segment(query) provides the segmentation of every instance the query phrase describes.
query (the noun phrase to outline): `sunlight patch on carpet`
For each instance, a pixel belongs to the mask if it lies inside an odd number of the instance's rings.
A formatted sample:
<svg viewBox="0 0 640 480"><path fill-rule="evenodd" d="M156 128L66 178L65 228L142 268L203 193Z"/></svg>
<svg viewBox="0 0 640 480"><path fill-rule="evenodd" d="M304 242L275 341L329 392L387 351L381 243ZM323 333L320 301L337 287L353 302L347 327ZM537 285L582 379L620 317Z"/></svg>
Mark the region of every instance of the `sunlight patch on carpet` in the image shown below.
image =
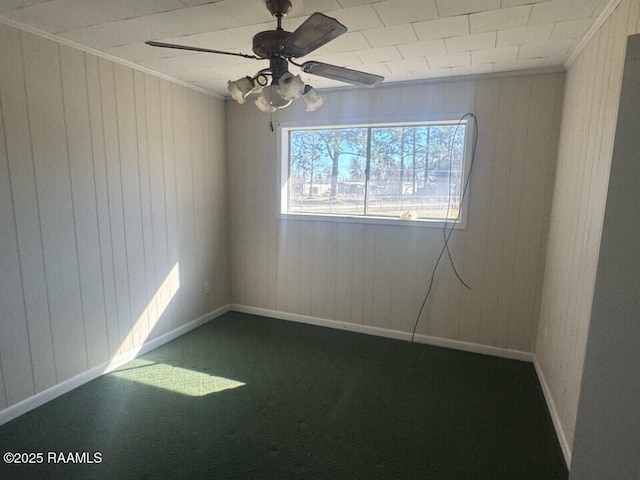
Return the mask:
<svg viewBox="0 0 640 480"><path fill-rule="evenodd" d="M154 362L142 359L136 359L107 375L123 379L189 396L201 396L245 386L245 383L219 376L211 375L206 373L175 366L168 364Z"/></svg>

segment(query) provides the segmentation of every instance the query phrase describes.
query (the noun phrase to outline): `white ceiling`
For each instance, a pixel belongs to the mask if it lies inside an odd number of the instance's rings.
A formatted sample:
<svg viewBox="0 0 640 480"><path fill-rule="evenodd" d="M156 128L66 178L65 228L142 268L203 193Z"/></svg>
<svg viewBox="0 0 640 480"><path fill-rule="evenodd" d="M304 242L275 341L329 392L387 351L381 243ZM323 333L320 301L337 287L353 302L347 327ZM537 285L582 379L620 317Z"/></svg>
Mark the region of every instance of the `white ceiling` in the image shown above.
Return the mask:
<svg viewBox="0 0 640 480"><path fill-rule="evenodd" d="M561 67L568 59L592 26L613 0L292 0L293 10L283 22L283 29L293 31L311 13L318 11L335 18L348 27L347 33L304 58L312 59L382 75L390 82L530 69ZM0 19L15 25L20 24L108 54L222 95L227 95L226 80L254 74L267 66L267 62L222 55L197 53L146 46L145 39L251 54L252 36L257 32L275 28L275 20L266 9L263 0L0 0ZM331 87L345 84L303 74L304 79L317 88Z"/></svg>

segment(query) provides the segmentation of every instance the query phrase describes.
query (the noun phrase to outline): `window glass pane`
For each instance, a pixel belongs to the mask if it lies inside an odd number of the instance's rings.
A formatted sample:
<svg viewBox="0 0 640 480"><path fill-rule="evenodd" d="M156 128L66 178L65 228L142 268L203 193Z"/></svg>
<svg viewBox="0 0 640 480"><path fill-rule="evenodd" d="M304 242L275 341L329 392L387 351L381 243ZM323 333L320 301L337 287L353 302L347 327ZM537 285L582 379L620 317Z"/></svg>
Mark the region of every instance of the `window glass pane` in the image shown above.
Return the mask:
<svg viewBox="0 0 640 480"><path fill-rule="evenodd" d="M445 218L454 219L458 216L461 189L465 128L464 124L458 125L439 125L376 127L371 129L371 172L369 188L369 201L367 215L399 217L406 212L412 212L419 219L441 220Z"/></svg>
<svg viewBox="0 0 640 480"><path fill-rule="evenodd" d="M367 128L338 128L334 129L302 130L290 130L289 135L289 213L356 215L364 215L366 153L367 147Z"/></svg>
<svg viewBox="0 0 640 480"><path fill-rule="evenodd" d="M288 155L284 164L288 167L284 211L290 213L326 215L373 216L393 218L409 218L428 221L459 220L461 195L463 187L466 125L451 122L433 123L298 129L287 129Z"/></svg>

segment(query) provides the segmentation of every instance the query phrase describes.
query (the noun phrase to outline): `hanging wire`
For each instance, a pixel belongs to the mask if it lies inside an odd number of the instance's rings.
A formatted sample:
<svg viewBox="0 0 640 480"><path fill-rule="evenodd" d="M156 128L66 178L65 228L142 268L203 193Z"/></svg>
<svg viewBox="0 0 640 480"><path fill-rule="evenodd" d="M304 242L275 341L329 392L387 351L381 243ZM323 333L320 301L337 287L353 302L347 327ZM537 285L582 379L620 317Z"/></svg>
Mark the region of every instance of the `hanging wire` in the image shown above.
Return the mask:
<svg viewBox="0 0 640 480"><path fill-rule="evenodd" d="M453 232L455 225L459 220L460 216L460 212L464 203L472 175L475 159L478 137L478 124L476 116L472 113L465 113L459 120L450 143L449 160L449 195L447 211L443 225L443 238L444 242L433 268L429 283L428 288L415 321L411 337L411 342L414 341L416 330L423 312L425 306L431 294L433 288L436 272L440 262L446 250L452 268L461 284L468 289L471 289L463 280L457 271L452 255L449 249L449 241ZM449 215L452 195L450 174L453 152L453 140L459 128L467 117L472 119L474 124L471 158L469 169L462 192L460 199L458 212L449 229L447 221Z"/></svg>

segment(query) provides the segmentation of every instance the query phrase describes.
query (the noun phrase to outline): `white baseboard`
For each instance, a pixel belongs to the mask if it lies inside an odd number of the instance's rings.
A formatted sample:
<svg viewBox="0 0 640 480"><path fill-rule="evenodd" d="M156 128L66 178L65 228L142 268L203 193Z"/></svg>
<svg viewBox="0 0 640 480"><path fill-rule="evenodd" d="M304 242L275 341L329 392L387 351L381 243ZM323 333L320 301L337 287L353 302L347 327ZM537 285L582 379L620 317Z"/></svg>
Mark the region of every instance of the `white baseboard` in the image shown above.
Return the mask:
<svg viewBox="0 0 640 480"><path fill-rule="evenodd" d="M547 405L564 457L567 467L570 468L572 455L571 449L564 433L561 422L552 397L550 389L546 381L541 366L534 355L534 365Z"/></svg>
<svg viewBox="0 0 640 480"><path fill-rule="evenodd" d="M8 407L0 412L0 425L5 423L94 379L113 370L137 357L154 349L210 321L229 311L229 305L225 305L194 320L147 342L98 366L92 368L21 401Z"/></svg>
<svg viewBox="0 0 640 480"><path fill-rule="evenodd" d="M357 324L279 311L236 304L231 304L229 310L245 313L326 327L407 341L411 341L411 333L407 332L386 329L365 325ZM448 339L422 335L415 335L414 342L464 351L529 362L534 362L534 355L531 353Z"/></svg>

